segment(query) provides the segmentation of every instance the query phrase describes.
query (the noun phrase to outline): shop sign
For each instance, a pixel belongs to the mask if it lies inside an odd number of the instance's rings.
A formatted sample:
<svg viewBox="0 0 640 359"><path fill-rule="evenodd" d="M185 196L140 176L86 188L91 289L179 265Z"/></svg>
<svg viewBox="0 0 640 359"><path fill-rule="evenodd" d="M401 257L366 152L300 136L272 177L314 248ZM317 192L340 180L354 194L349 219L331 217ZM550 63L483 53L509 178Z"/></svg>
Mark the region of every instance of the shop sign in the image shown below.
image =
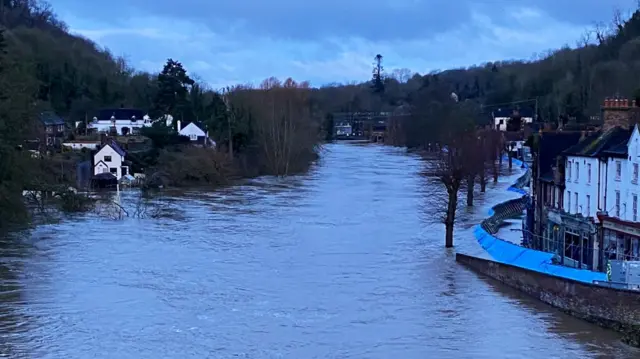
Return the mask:
<svg viewBox="0 0 640 359"><path fill-rule="evenodd" d="M604 228L620 232L627 234L636 236L640 236L640 229L625 225L613 222L610 222L605 220L604 222L603 220L603 226Z"/></svg>

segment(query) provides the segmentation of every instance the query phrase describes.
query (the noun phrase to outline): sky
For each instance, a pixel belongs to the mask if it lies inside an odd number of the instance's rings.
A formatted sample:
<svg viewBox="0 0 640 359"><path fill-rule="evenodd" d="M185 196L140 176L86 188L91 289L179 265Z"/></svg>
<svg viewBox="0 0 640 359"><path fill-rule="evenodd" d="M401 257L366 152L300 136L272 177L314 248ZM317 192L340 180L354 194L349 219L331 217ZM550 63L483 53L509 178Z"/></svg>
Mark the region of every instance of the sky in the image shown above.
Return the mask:
<svg viewBox="0 0 640 359"><path fill-rule="evenodd" d="M636 0L324 0L111 0L107 1L55 0L54 9L72 32L84 36L109 49L113 54L125 57L136 70L158 72L169 57L182 62L189 73L215 88L236 84L257 83L271 75L282 79L291 77L298 81L309 80L314 87L328 84L366 81L370 78L375 55L382 54L386 74L403 68L420 73L474 65L491 61L515 59L531 59L537 54L565 45L574 46L587 30L600 22L610 23L616 8L626 13L635 8Z"/></svg>

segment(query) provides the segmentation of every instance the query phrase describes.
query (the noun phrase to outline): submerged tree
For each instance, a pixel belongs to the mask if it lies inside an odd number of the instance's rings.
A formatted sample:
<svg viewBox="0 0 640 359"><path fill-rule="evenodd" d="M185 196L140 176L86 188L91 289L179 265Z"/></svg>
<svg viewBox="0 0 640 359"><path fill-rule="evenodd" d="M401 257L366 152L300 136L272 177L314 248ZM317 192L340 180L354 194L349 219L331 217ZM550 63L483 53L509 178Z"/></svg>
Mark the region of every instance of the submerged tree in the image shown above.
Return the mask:
<svg viewBox="0 0 640 359"><path fill-rule="evenodd" d="M447 195L447 200L444 218L445 230L445 244L447 248L453 247L453 238L459 192L463 181L472 173L476 172L474 160L476 151L478 151L475 124L478 111L477 107L474 103L467 101L460 103L450 101L441 105L437 115L440 122L438 129L438 142L442 149L436 153L436 159L432 162L431 175L437 178L444 185Z"/></svg>

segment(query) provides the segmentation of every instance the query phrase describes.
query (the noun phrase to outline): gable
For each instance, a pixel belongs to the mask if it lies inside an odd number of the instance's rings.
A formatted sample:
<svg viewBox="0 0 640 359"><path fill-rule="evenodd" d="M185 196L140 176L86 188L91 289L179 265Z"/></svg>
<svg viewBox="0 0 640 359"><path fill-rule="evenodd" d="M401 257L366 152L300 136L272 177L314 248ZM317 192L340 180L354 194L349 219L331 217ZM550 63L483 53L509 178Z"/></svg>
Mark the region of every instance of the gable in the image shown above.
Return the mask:
<svg viewBox="0 0 640 359"><path fill-rule="evenodd" d="M108 144L107 144L101 148L94 156L106 156L104 155L116 157L121 158L117 156L119 155L121 156L115 149Z"/></svg>
<svg viewBox="0 0 640 359"><path fill-rule="evenodd" d="M206 133L196 125L192 122L179 131L180 134L184 136L189 136L194 135L199 137L202 136L206 136Z"/></svg>

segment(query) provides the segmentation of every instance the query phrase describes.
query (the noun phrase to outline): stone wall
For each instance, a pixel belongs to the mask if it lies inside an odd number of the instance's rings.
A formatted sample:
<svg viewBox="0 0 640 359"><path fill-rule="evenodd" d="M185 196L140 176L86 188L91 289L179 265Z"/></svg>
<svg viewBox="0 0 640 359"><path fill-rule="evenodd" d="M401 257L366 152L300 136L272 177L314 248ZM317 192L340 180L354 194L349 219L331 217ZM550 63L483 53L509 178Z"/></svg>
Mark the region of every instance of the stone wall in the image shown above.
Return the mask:
<svg viewBox="0 0 640 359"><path fill-rule="evenodd" d="M489 260L465 255L457 253L456 261L481 274L488 276L557 308L571 315L622 333L624 337L623 340L630 345L640 346L640 292L610 288L580 282Z"/></svg>

